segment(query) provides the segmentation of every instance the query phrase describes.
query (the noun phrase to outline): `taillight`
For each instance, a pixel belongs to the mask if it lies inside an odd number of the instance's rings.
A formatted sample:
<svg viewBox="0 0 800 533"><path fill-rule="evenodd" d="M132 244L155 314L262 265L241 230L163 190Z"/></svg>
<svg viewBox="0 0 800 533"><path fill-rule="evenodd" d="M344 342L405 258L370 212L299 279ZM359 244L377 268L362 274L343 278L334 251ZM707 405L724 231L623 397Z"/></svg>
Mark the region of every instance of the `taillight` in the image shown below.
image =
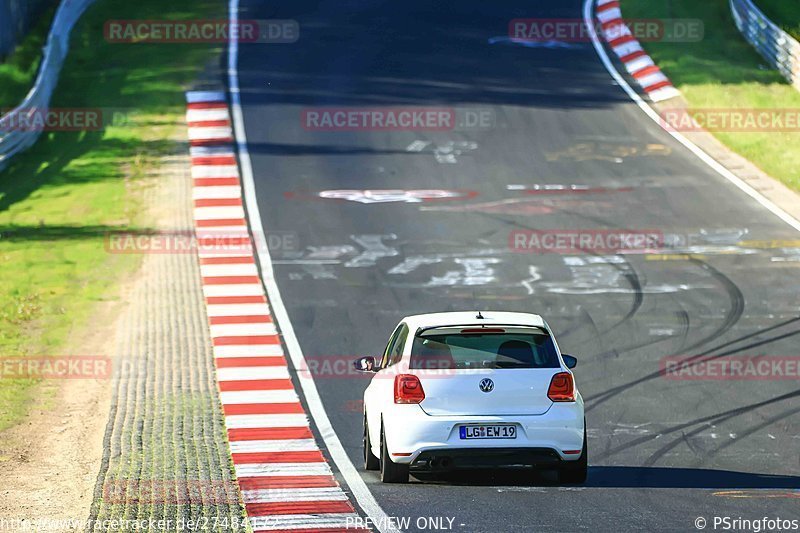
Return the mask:
<svg viewBox="0 0 800 533"><path fill-rule="evenodd" d="M426 398L420 381L417 376L413 375L402 374L395 377L394 388L394 400L396 404L417 404L421 402Z"/></svg>
<svg viewBox="0 0 800 533"><path fill-rule="evenodd" d="M556 374L552 377L548 392L548 398L554 402L570 402L575 401L574 386L573 375L568 372L561 372Z"/></svg>

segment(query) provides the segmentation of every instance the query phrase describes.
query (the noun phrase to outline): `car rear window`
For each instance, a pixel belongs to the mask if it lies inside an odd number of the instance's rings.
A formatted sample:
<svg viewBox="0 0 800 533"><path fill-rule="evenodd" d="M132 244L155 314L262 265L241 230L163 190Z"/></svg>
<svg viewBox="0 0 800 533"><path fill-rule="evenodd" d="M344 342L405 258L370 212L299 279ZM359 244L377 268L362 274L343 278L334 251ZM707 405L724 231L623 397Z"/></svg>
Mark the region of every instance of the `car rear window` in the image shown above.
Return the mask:
<svg viewBox="0 0 800 533"><path fill-rule="evenodd" d="M554 344L549 334L543 333L487 333L451 334L416 336L413 341L410 362L411 368L420 369L521 368L556 368L560 366Z"/></svg>

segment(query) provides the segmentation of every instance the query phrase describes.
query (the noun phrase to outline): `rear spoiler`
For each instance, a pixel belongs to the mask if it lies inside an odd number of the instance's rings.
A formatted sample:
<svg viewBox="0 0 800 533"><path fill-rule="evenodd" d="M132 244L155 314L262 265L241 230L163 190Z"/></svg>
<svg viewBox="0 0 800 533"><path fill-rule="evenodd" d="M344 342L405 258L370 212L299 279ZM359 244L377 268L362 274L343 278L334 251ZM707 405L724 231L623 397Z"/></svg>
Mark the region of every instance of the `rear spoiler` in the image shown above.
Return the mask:
<svg viewBox="0 0 800 533"><path fill-rule="evenodd" d="M550 334L545 327L527 324L489 324L483 323L469 324L465 324L442 325L425 327L418 328L415 333L415 337L419 337L432 330L445 329L463 329L468 328L492 330L498 328L517 328L529 330L534 329L548 335Z"/></svg>

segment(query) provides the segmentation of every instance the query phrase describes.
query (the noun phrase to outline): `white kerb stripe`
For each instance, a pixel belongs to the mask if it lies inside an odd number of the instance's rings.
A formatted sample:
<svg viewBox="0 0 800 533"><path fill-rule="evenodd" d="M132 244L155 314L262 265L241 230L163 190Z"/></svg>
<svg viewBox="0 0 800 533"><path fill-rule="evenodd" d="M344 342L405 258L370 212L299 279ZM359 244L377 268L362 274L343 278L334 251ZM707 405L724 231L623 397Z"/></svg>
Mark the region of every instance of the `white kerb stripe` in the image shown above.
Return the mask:
<svg viewBox="0 0 800 533"><path fill-rule="evenodd" d="M317 451L319 449L314 439L293 439L289 440L269 440L247 441L231 441L230 446L232 453L255 453L278 452L303 451Z"/></svg>
<svg viewBox="0 0 800 533"><path fill-rule="evenodd" d="M237 404L266 403L290 403L300 401L297 393L293 390L258 390L256 391L224 391L220 392L220 397L222 405Z"/></svg>
<svg viewBox="0 0 800 533"><path fill-rule="evenodd" d="M628 55L632 53L641 51L643 50L641 46L638 41L631 41L617 46L613 48L615 53L620 57Z"/></svg>
<svg viewBox="0 0 800 533"><path fill-rule="evenodd" d="M253 250L252 247L243 247L242 249L234 250L211 250L213 249L206 250L198 249L198 256L202 259L206 258L223 257L241 257L244 255L251 255Z"/></svg>
<svg viewBox="0 0 800 533"><path fill-rule="evenodd" d="M661 72L656 72L637 79L638 83L643 87L648 87L668 80L666 76Z"/></svg>
<svg viewBox="0 0 800 533"><path fill-rule="evenodd" d="M226 96L225 92L219 91L189 91L186 93L187 103L214 103L219 102L223 103L226 102Z"/></svg>
<svg viewBox="0 0 800 533"><path fill-rule="evenodd" d="M238 235L243 235L246 231L247 226L246 226L240 224L236 225L214 226L198 228L197 235L203 235L211 232ZM249 254L241 254L244 256Z"/></svg>
<svg viewBox="0 0 800 533"><path fill-rule="evenodd" d="M230 219L244 219L244 211L242 206L213 206L211 207L198 207L194 208L194 216L196 220Z"/></svg>
<svg viewBox="0 0 800 533"><path fill-rule="evenodd" d="M229 145L223 146L190 146L190 153L191 157L228 156L235 157L235 153Z"/></svg>
<svg viewBox="0 0 800 533"><path fill-rule="evenodd" d="M642 56L625 63L625 68L631 73L636 72L644 68L651 66L655 64L650 56Z"/></svg>
<svg viewBox="0 0 800 533"><path fill-rule="evenodd" d="M229 415L225 417L226 425L227 429L244 429L286 427L309 427L308 417L304 414L270 414L268 415Z"/></svg>
<svg viewBox="0 0 800 533"><path fill-rule="evenodd" d="M232 138L232 131L230 127L226 126L214 126L212 127L192 127L188 128L188 137L190 141L195 140L226 140Z"/></svg>
<svg viewBox="0 0 800 533"><path fill-rule="evenodd" d="M277 335L277 330L273 323L269 322L267 323L255 323L233 324L213 324L209 326L210 332L212 338L223 337L230 337L254 335Z"/></svg>
<svg viewBox="0 0 800 533"><path fill-rule="evenodd" d="M245 345L223 346L216 346L213 348L214 356L218 358L235 357L262 356L274 356L283 355L283 350L280 344L272 344L270 345Z"/></svg>
<svg viewBox="0 0 800 533"><path fill-rule="evenodd" d="M680 95L681 94L679 90L672 86L665 86L649 93L648 92L648 97L654 102L658 102L672 98Z"/></svg>
<svg viewBox="0 0 800 533"><path fill-rule="evenodd" d="M274 489L246 490L242 492L243 499L247 503L292 502L293 501L346 501L349 497L338 487L320 487L317 488Z"/></svg>
<svg viewBox="0 0 800 533"><path fill-rule="evenodd" d="M227 108L194 109L189 108L186 113L186 123L206 121L230 120L229 112Z"/></svg>
<svg viewBox="0 0 800 533"><path fill-rule="evenodd" d="M207 312L209 317L244 316L270 316L270 309L266 303L255 303L253 304L211 304L207 306Z"/></svg>
<svg viewBox="0 0 800 533"><path fill-rule="evenodd" d="M234 264L221 264L201 265L200 270L203 277L231 276L258 275L258 272L255 263L236 263ZM231 233L232 236L237 234ZM243 314L251 314L249 313L240 313Z"/></svg>
<svg viewBox="0 0 800 533"><path fill-rule="evenodd" d="M316 462L312 463L264 463L242 464L234 465L236 475L238 478L245 477L260 477L275 476L294 475L298 476L313 475L331 475L332 472L328 464L323 462Z"/></svg>
<svg viewBox="0 0 800 533"><path fill-rule="evenodd" d="M261 285L251 284L232 284L228 285L203 285L203 292L205 297L234 296L258 296L263 295L263 291Z"/></svg>
<svg viewBox="0 0 800 533"><path fill-rule="evenodd" d="M621 10L617 6L612 8L598 12L596 16L603 23L611 21L622 18Z"/></svg>
<svg viewBox="0 0 800 533"><path fill-rule="evenodd" d="M241 194L240 186L236 185L231 185L227 186L221 185L216 186L204 186L194 187L192 193L192 199L222 199L239 198Z"/></svg>
<svg viewBox="0 0 800 533"><path fill-rule="evenodd" d="M217 369L218 381L239 381L269 379L285 379L289 378L288 368L284 366L272 366L268 367L239 367L221 368Z"/></svg>
<svg viewBox="0 0 800 533"><path fill-rule="evenodd" d="M238 167L234 165L192 165L191 170L192 178L211 178L234 177L238 177Z"/></svg>

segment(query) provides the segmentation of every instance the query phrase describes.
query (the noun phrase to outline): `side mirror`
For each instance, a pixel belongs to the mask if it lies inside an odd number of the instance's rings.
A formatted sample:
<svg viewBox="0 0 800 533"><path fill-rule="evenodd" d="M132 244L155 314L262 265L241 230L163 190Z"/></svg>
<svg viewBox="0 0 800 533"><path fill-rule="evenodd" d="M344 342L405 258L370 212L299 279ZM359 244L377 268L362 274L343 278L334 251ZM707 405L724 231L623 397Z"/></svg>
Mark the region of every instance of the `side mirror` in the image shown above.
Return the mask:
<svg viewBox="0 0 800 533"><path fill-rule="evenodd" d="M562 353L562 357L566 366L570 369L574 368L577 364L577 358L571 355L563 354Z"/></svg>
<svg viewBox="0 0 800 533"><path fill-rule="evenodd" d="M363 372L377 372L378 369L375 360L374 356L366 356L355 360L353 363L354 368L358 371Z"/></svg>

